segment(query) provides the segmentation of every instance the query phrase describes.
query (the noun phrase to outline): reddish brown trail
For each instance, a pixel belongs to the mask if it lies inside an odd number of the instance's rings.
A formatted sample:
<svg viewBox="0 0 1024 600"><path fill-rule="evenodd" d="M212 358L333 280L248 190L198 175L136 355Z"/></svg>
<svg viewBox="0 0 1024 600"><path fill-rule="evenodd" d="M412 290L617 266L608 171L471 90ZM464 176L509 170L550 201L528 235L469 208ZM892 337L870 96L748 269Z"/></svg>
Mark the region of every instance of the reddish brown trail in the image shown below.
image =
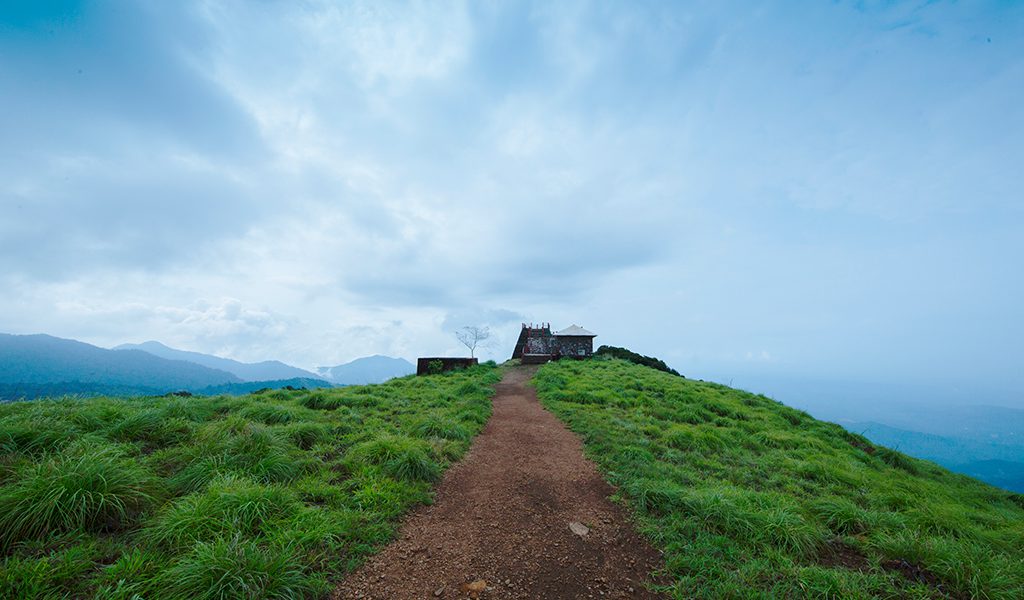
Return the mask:
<svg viewBox="0 0 1024 600"><path fill-rule="evenodd" d="M438 489L434 504L414 511L401 527L398 539L339 584L334 598L401 599L467 598L526 599L660 598L643 585L662 563L659 553L634 531L624 510L607 499L613 491L583 454L581 442L539 403L532 387L526 385L536 368L508 368L494 396L492 417L463 460L448 471Z"/></svg>

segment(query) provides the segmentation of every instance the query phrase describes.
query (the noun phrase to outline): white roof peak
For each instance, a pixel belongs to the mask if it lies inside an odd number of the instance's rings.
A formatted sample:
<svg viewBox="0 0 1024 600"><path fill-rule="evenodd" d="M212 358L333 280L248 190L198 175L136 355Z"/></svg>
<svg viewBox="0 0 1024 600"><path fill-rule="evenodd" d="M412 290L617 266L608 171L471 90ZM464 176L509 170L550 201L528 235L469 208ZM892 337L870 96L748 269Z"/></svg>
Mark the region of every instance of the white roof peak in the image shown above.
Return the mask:
<svg viewBox="0 0 1024 600"><path fill-rule="evenodd" d="M570 336L591 337L595 337L597 335L577 325L574 324L558 332L552 334L556 336Z"/></svg>

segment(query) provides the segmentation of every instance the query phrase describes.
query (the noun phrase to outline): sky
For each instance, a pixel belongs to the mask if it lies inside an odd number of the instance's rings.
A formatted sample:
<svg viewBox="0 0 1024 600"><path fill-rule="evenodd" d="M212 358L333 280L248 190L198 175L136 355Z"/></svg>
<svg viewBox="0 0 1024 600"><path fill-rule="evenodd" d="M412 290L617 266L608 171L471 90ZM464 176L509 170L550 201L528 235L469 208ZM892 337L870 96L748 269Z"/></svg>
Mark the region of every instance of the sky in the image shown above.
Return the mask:
<svg viewBox="0 0 1024 600"><path fill-rule="evenodd" d="M45 333L105 346L155 339L174 347L250 361L276 359L310 369L376 353L406 357L462 353L452 332L463 325L489 326L493 334L483 358L507 359L522 322L581 325L599 334L596 341L660 357L690 377L742 382L775 379L946 386L979 403L989 390L1024 399L1024 2L566 2L90 1L7 0L0 10L0 332Z"/></svg>

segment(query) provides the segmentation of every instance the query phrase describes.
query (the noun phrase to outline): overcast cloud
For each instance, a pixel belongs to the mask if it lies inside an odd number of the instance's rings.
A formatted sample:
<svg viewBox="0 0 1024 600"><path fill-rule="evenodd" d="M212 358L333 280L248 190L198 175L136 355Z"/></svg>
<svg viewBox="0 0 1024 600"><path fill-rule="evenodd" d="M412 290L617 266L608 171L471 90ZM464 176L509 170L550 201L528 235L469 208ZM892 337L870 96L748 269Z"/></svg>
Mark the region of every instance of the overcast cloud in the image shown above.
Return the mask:
<svg viewBox="0 0 1024 600"><path fill-rule="evenodd" d="M1023 391L1024 273L1024 4L1014 2L406 3L305 1L45 2L15 0L0 10L0 332L54 334L106 346L155 339L173 346L246 360L280 359L309 369L375 353L413 358L459 351L451 331L464 324L490 325L497 335L483 356L505 359L523 320L582 325L599 333L598 341L657 355L690 376L724 378L760 374L870 381L984 383L1004 390Z"/></svg>

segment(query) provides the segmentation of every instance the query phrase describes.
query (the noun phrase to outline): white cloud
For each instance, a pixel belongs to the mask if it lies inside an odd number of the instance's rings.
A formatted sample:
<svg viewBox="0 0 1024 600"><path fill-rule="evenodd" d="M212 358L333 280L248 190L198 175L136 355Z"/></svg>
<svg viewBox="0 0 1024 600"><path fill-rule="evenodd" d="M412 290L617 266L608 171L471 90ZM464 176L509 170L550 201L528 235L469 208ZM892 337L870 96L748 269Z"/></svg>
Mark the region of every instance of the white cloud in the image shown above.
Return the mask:
<svg viewBox="0 0 1024 600"><path fill-rule="evenodd" d="M490 324L507 347L521 320L584 323L608 342L684 361L843 372L930 372L929 347L896 339L901 327L949 331L973 349L1020 327L1020 308L999 299L1020 296L1013 258L1021 254L1021 179L1013 162L1022 152L1024 112L1014 101L1024 65L1020 37L1011 35L1022 9L932 5L910 12L902 5L861 11L832 3L810 8L602 4L262 3L211 1L139 9L125 23L104 9L81 21L78 38L0 39L12 92L0 98L0 149L12 159L0 165L0 330L52 333L108 345L151 338L182 347L250 360L281 358L309 368L376 352L407 356L460 351L449 329L463 321ZM994 343L989 351L944 360L948 372L960 361L1009 376L1008 343ZM978 306L996 306L999 319L970 327L949 325L978 321ZM877 343L901 348L898 357L877 358L866 349Z"/></svg>

